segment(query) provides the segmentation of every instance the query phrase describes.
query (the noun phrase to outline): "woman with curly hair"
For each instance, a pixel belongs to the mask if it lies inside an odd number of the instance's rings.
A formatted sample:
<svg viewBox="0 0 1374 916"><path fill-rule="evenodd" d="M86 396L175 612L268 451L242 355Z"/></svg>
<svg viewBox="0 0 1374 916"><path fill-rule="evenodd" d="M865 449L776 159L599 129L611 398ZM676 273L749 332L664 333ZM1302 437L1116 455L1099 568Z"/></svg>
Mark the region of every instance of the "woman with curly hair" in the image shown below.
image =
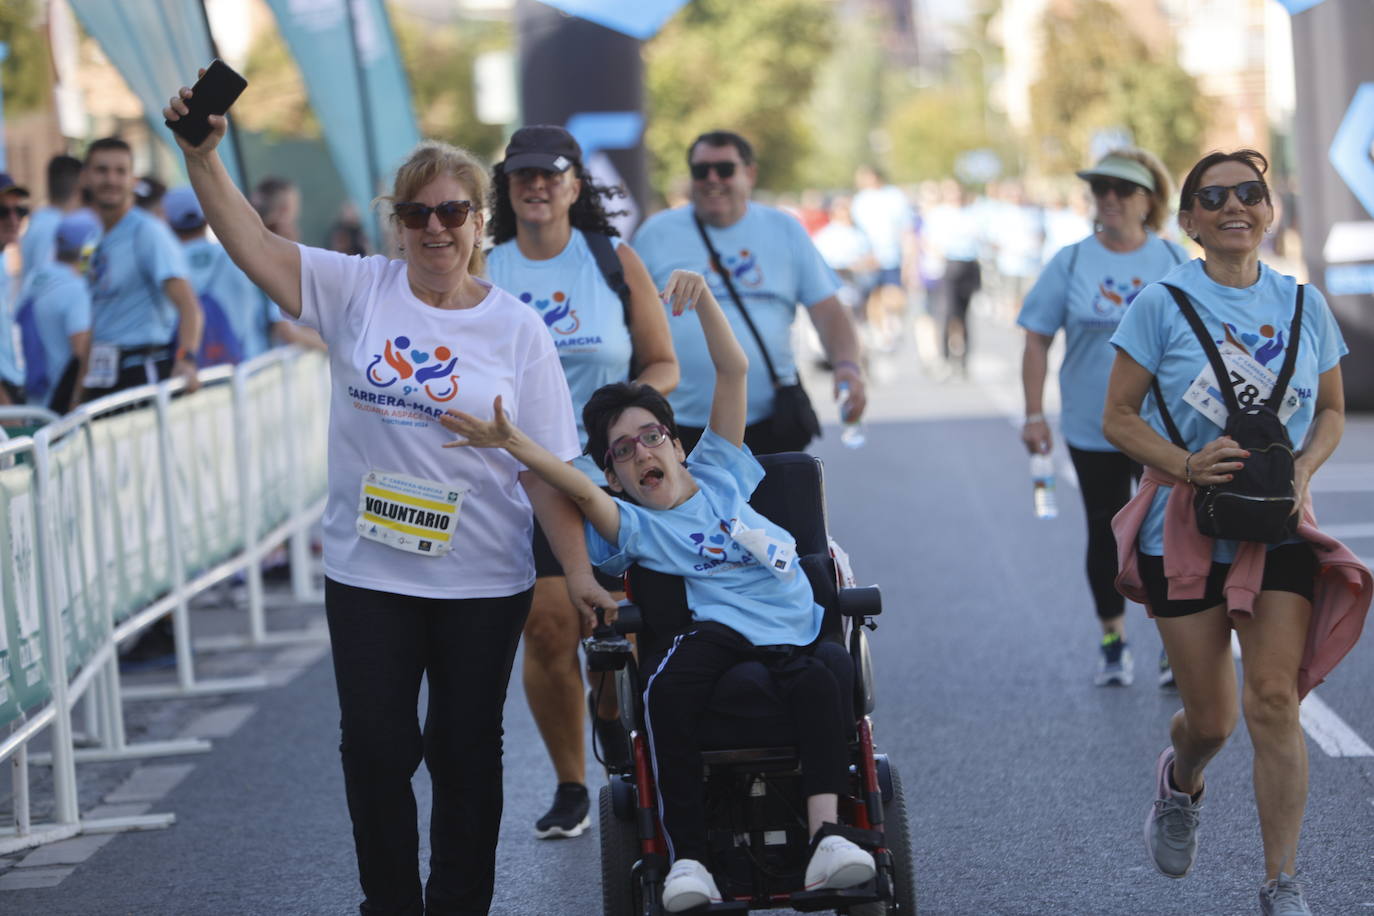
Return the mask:
<svg viewBox="0 0 1374 916"><path fill-rule="evenodd" d="M521 128L510 139L504 161L496 165L491 206L493 247L488 258L490 278L540 314L556 347L568 383L583 445L587 434L580 424L582 405L601 386L630 378L666 394L677 385L679 373L664 310L647 269L611 224L603 200L622 192L598 186L584 168L578 142L562 127L538 125ZM590 630L591 618L580 618L567 594L565 572L537 523L533 540L537 577L532 607L524 632L525 660L522 677L529 704L553 763L558 784L551 809L535 823L537 837L577 837L589 824L589 797L586 785L581 675L576 651L580 634ZM605 761L625 756L624 739L617 720L614 692L608 682L603 689L592 688L594 718ZM605 477L585 454L574 463L600 486ZM602 576L604 586L618 592L620 581ZM600 246L607 269L599 265L596 248ZM589 568L583 544L579 566Z"/></svg>

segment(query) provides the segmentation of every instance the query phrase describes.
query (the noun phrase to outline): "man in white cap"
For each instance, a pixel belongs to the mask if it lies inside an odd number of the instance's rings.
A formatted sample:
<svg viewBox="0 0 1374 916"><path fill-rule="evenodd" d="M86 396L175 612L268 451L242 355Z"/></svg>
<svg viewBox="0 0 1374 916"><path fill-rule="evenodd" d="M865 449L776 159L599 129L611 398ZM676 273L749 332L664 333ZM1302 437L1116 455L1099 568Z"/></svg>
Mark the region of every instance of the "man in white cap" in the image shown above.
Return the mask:
<svg viewBox="0 0 1374 916"><path fill-rule="evenodd" d="M82 273L85 258L89 256L100 233L100 223L89 211L79 210L60 219L53 237L53 259L37 266L25 280L19 299L17 321L22 333L25 362L25 391L30 404L45 406L59 413L65 413L80 400L80 384L85 372L90 347L91 303L89 288Z"/></svg>
<svg viewBox="0 0 1374 916"><path fill-rule="evenodd" d="M0 405L25 404L23 389L23 371L18 330L11 307L11 280L7 273L0 269ZM30 196L28 189L18 185L8 173L0 172L0 258L5 248L17 241L21 224L29 213L28 200Z"/></svg>

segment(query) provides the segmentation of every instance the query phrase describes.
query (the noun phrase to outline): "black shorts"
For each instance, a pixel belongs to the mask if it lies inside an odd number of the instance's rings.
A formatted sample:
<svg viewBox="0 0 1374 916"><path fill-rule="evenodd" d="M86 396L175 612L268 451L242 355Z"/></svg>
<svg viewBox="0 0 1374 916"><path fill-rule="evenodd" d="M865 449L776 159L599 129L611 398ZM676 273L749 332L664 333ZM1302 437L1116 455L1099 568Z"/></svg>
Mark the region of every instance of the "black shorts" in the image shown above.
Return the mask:
<svg viewBox="0 0 1374 916"><path fill-rule="evenodd" d="M1231 565L1213 562L1207 578L1203 598L1171 601L1167 596L1168 583L1164 575L1163 558L1137 552L1139 571L1153 614L1157 617L1181 617L1199 613L1224 602L1223 585ZM1319 565L1312 546L1305 542L1278 546L1267 552L1260 591L1283 591L1293 593L1312 601Z"/></svg>
<svg viewBox="0 0 1374 916"><path fill-rule="evenodd" d="M535 519L532 540L532 549L535 561L537 578L560 577L564 576L564 572L549 543L537 519ZM605 574L593 567L592 571L598 583L604 588L612 592L624 591L623 578Z"/></svg>

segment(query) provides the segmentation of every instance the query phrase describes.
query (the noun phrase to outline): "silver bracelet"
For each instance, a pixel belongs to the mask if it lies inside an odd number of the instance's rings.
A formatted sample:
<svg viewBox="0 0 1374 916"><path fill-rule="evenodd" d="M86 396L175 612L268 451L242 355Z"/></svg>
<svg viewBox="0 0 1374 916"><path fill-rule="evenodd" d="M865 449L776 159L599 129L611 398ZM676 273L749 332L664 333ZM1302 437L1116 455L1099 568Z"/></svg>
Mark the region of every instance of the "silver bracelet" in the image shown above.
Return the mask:
<svg viewBox="0 0 1374 916"><path fill-rule="evenodd" d="M1025 421L1026 424L1038 422L1045 422L1045 415L1041 413L1026 414Z"/></svg>

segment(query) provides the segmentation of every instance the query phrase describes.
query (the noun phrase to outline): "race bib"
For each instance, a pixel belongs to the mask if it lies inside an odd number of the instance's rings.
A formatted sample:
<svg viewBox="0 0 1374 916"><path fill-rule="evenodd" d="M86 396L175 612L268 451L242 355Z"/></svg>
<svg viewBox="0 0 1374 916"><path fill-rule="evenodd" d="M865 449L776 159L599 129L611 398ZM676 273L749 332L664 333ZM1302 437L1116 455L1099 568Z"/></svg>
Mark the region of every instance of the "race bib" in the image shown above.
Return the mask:
<svg viewBox="0 0 1374 916"><path fill-rule="evenodd" d="M1229 375L1238 404L1243 409L1262 402L1270 395L1277 379L1276 374L1227 341L1219 346L1219 351ZM1220 427L1225 427L1228 416L1225 401L1209 362L1192 382L1184 396L1184 401ZM1278 407L1278 416L1285 424L1301 403L1291 384Z"/></svg>
<svg viewBox="0 0 1374 916"><path fill-rule="evenodd" d="M11 344L16 366L22 377L26 369L22 332L21 326L18 321L14 321L11 326L12 339Z"/></svg>
<svg viewBox="0 0 1374 916"><path fill-rule="evenodd" d="M399 550L425 556L442 556L451 549L465 489L455 485L416 478L390 472L370 471L362 479L356 529L360 536Z"/></svg>
<svg viewBox="0 0 1374 916"><path fill-rule="evenodd" d="M787 579L791 577L797 564L795 542L781 540L771 536L764 529L752 529L744 527L737 518L733 524L730 535L738 544L742 546L762 565L779 578Z"/></svg>
<svg viewBox="0 0 1374 916"><path fill-rule="evenodd" d="M119 370L120 351L118 346L113 344L96 343L91 345L87 373L83 381L84 388L103 389L113 387L116 383Z"/></svg>

